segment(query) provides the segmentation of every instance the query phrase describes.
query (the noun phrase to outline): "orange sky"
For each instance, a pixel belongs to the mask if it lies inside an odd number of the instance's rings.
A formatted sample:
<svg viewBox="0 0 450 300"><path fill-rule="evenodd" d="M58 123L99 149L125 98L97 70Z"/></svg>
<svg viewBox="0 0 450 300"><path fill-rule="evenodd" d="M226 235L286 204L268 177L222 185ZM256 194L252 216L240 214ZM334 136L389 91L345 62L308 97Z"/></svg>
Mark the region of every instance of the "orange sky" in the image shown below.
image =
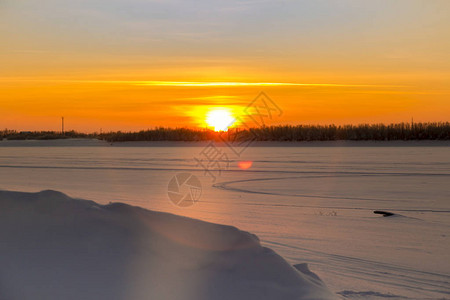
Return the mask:
<svg viewBox="0 0 450 300"><path fill-rule="evenodd" d="M64 0L6 0L0 4L0 89L0 127L21 130L59 130L61 116L65 117L67 129L82 131L135 130L157 126L204 127L207 111L217 107L227 107L238 115L263 90L284 111L281 116L270 121L274 124L327 124L391 122L416 121L450 121L450 22L447 16L450 6L449 1L377 1L373 3L358 1L228 1L166 1L115 0L111 3L105 0L72 2Z"/></svg>

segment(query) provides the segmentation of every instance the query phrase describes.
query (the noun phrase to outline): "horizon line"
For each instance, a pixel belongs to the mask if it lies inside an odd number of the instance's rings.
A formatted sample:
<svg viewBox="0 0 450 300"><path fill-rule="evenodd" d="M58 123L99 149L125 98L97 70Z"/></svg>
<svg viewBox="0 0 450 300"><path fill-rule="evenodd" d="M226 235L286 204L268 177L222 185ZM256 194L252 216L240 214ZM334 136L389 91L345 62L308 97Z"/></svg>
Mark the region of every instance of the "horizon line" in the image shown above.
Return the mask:
<svg viewBox="0 0 450 300"><path fill-rule="evenodd" d="M395 122L391 122L385 123L381 122L371 123L367 122L367 123L362 122L356 123L344 123L340 124L330 123L323 124L315 123L293 124L276 124L264 127L280 127L291 126L289 127L308 126L324 127L333 126L339 127L352 126L363 126L367 125L371 126L378 125L382 125L387 126L391 125L410 124L410 125L417 124L449 124L450 120L444 121L417 121L409 120L411 121ZM120 129L113 131L109 131L103 130L103 133L110 132L114 132L133 133L143 131L162 129L172 130L183 129L198 131L210 130L216 132L209 126L204 127L194 126L186 126L178 127L160 126L156 125L149 127L126 131L121 131L125 129ZM7 131L15 131L19 133L24 132L36 133L39 132L53 132L57 133L62 131L60 130L21 130L6 128L0 129L0 133ZM252 127L241 127L238 126L234 127L230 127L229 129L252 129L265 128L260 126ZM70 129L68 130L64 130L64 132L69 132L73 131L79 133L99 133L96 131L78 131L74 129Z"/></svg>

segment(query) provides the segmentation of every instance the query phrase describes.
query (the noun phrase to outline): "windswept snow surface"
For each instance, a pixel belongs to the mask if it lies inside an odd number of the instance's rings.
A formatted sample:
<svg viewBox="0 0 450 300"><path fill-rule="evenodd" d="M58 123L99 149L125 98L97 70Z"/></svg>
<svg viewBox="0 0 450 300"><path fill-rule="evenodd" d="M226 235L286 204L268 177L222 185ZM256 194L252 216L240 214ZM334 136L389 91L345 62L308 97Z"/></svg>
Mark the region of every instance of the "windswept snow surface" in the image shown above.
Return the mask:
<svg viewBox="0 0 450 300"><path fill-rule="evenodd" d="M227 147L220 148L230 159L229 167L214 173L217 177L215 182L199 167L194 158L199 156L208 144L196 143L130 143L109 145L100 141L0 141L0 189L33 192L49 189L63 192L72 197L93 200L99 203L122 202L152 210L162 211L215 223L231 225L257 235L263 246L273 249L291 264L300 267L304 263L323 280L329 289L343 299L450 299L450 141L380 142L354 142L268 143L245 149L238 156ZM203 187L201 197L195 205L186 208L176 206L168 199L168 183L179 172L195 174L201 181ZM252 166L244 171L238 167L240 161L253 161ZM390 217L374 214L375 209L396 214Z"/></svg>
<svg viewBox="0 0 450 300"><path fill-rule="evenodd" d="M196 300L211 299L335 299L320 279L305 266L294 268L272 250L261 246L258 238L254 235L229 226L215 224L161 212L151 211L121 203L100 205L92 201L73 199L59 192L49 190L36 193L28 193L0 191L0 300L61 300L164 299Z"/></svg>

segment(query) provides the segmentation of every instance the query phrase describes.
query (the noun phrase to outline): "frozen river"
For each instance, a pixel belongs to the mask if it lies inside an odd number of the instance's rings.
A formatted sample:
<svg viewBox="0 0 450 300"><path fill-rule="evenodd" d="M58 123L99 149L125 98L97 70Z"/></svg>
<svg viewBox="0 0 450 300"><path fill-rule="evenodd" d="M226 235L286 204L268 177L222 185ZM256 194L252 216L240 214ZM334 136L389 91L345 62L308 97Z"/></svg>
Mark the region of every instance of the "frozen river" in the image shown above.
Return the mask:
<svg viewBox="0 0 450 300"><path fill-rule="evenodd" d="M139 147L102 144L87 147L73 146L43 146L37 143L15 143L0 142L0 189L23 191L57 190L74 197L93 200L101 203L124 202L154 210L164 211L213 222L232 225L258 235L264 245L275 250L293 264L308 263L312 271L317 273L333 291L346 298L368 298L379 299L396 296L410 298L450 298L450 146L385 147L380 145L359 147L279 147L251 147L243 150L239 156L228 147L209 148L205 143L198 147ZM168 197L168 184L174 176L181 173L193 174L200 180L202 188L196 203L188 207L178 207ZM398 216L386 217L374 214L374 209L395 212ZM209 166L211 173L205 172L197 160ZM214 164L207 158L216 153ZM190 192L184 186L179 193Z"/></svg>

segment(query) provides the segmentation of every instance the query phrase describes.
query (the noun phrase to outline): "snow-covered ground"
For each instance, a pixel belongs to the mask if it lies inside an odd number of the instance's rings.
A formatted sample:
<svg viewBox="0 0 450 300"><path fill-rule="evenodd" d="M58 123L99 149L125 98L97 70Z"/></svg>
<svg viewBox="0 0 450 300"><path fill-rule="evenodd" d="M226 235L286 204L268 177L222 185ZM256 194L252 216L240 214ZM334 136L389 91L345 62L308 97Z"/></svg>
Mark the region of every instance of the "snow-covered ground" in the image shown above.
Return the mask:
<svg viewBox="0 0 450 300"><path fill-rule="evenodd" d="M70 198L60 192L46 191L35 193L11 192L0 191L0 279L1 285L0 298L7 300L59 299L126 300L163 299L186 300L219 299L335 299L318 277L309 270L305 264L293 267L273 251L261 246L257 237L234 227L214 224L160 212L155 212L121 203L99 205L95 202Z"/></svg>
<svg viewBox="0 0 450 300"><path fill-rule="evenodd" d="M388 298L435 299L450 298L450 148L448 143L431 144L391 147L384 143L365 144L361 147L318 147L279 147L255 147L246 149L239 158L227 148L219 148L227 153L231 162L228 170L222 169L215 182L196 165L194 158L200 158L204 147L140 147L94 144L89 147L44 147L17 142L13 145L0 142L0 189L33 192L49 189L60 191L72 197L94 200L102 204L119 201L153 210L163 211L220 224L227 224L258 235L262 245L273 249L292 265L306 263L338 297L353 299L379 299ZM181 171L196 175L202 182L202 195L197 203L187 208L180 208L169 201L167 190L170 179ZM246 170L238 169L238 161L253 161L252 167ZM398 215L390 217L373 214L373 210L387 210Z"/></svg>

